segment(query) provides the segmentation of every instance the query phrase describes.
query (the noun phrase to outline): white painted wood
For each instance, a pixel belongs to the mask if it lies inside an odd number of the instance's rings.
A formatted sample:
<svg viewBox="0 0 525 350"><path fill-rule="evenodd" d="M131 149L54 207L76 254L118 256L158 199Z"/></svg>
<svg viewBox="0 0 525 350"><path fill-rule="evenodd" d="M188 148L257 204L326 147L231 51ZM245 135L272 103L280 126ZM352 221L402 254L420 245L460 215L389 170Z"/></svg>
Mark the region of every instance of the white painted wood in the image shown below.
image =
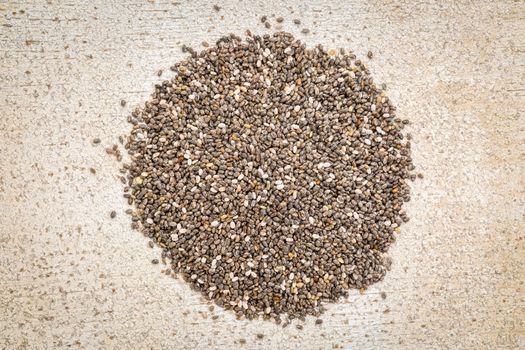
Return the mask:
<svg viewBox="0 0 525 350"><path fill-rule="evenodd" d="M217 14L209 1L115 1L0 1L0 349L80 349L332 349L525 348L525 87L525 3L518 1L321 1L227 1L219 4L223 9ZM310 45L351 48L368 63L377 82L386 84L400 116L410 118L415 163L426 178L413 184L413 200L407 207L412 221L405 225L392 252L393 268L382 283L373 286L364 295L354 292L346 302L330 305L320 327L309 318L301 332L292 325L285 329L264 321L239 321L216 307L212 313L199 297L180 281L160 273L162 266L148 262L159 255L138 232L130 231L115 161L103 151L129 130L125 116L147 99L155 83L162 80L154 73L183 58L180 48L183 43L198 47L203 40L212 43L224 33L263 32L260 15L285 16L284 29L295 33ZM100 136L102 144L94 147L90 140ZM310 28L313 33L301 36L300 28ZM372 61L364 58L369 49L375 53ZM293 18L301 18L302 26L292 25ZM118 210L117 218L109 219L109 211ZM263 340L256 339L257 332L265 335Z"/></svg>

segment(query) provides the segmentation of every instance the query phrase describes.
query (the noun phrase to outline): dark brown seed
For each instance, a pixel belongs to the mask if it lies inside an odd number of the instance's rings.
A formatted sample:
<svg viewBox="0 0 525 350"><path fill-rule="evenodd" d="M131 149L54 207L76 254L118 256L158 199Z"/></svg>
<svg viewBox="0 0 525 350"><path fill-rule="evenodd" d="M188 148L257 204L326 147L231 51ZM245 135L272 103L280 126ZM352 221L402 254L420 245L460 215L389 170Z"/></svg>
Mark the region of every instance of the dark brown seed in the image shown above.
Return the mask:
<svg viewBox="0 0 525 350"><path fill-rule="evenodd" d="M264 24L267 29L270 29L271 28L271 24L269 22L265 22Z"/></svg>
<svg viewBox="0 0 525 350"><path fill-rule="evenodd" d="M315 324L317 325L321 325L323 322L323 320L321 319L316 319Z"/></svg>
<svg viewBox="0 0 525 350"><path fill-rule="evenodd" d="M157 71L157 75L158 77L162 76L163 72L162 68L161 70L159 70Z"/></svg>
<svg viewBox="0 0 525 350"><path fill-rule="evenodd" d="M264 23L267 21L267 16L262 16L260 19L261 22Z"/></svg>
<svg viewBox="0 0 525 350"><path fill-rule="evenodd" d="M124 100L122 100L121 99L120 104L122 107L126 106L127 102Z"/></svg>
<svg viewBox="0 0 525 350"><path fill-rule="evenodd" d="M296 324L296 328L299 330L303 330L303 325L298 324L297 326Z"/></svg>
<svg viewBox="0 0 525 350"><path fill-rule="evenodd" d="M100 144L101 143L101 139L99 138L94 138L92 142L96 145L96 144Z"/></svg>
<svg viewBox="0 0 525 350"><path fill-rule="evenodd" d="M115 218L117 214L116 211L111 211L110 214L110 218Z"/></svg>
<svg viewBox="0 0 525 350"><path fill-rule="evenodd" d="M216 12L220 11L221 7L219 7L219 6L215 4L214 6L213 4L213 8Z"/></svg>
<svg viewBox="0 0 525 350"><path fill-rule="evenodd" d="M149 241L148 244L149 247L152 248L154 247L154 245L153 241Z"/></svg>
<svg viewBox="0 0 525 350"><path fill-rule="evenodd" d="M381 292L381 294L380 294L382 299L384 299L382 300L386 299L387 296L385 292Z"/></svg>
<svg viewBox="0 0 525 350"><path fill-rule="evenodd" d="M242 338L240 340L239 338L239 343L242 345L246 344L247 340L246 342L246 339Z"/></svg>
<svg viewBox="0 0 525 350"><path fill-rule="evenodd" d="M298 19L294 19L293 22L294 24L299 25L301 24L301 21Z"/></svg>
<svg viewBox="0 0 525 350"><path fill-rule="evenodd" d="M371 59L373 58L373 54L372 51L368 51L367 56L370 60Z"/></svg>
<svg viewBox="0 0 525 350"><path fill-rule="evenodd" d="M264 338L264 334L260 333L259 333L256 335L258 339L263 339Z"/></svg>
<svg viewBox="0 0 525 350"><path fill-rule="evenodd" d="M159 260L158 259L154 259L150 261L152 262L150 263L155 264L159 264Z"/></svg>
<svg viewBox="0 0 525 350"><path fill-rule="evenodd" d="M396 117L395 107L374 83L369 71L353 53L307 47L287 33L253 35L245 41L235 35L220 38L214 46L198 53L186 47L191 56L171 67L177 74L171 79L156 85L152 96L142 109L134 111L129 119L133 126L125 146L132 162L123 167L127 171L125 197L134 207L131 217L133 225L160 247L174 274L180 274L189 285L217 304L232 311L239 318L253 319L262 316L280 323L282 313L302 321L307 314L317 317L324 311L322 303L333 302L348 295L348 289L365 290L368 286L381 280L390 268L391 262L386 253L395 240L397 228L409 219L401 205L410 199L409 179L415 176L408 142L402 134L403 121Z"/></svg>
<svg viewBox="0 0 525 350"><path fill-rule="evenodd" d="M89 169L92 174L96 174L96 169L92 168L89 168Z"/></svg>
<svg viewBox="0 0 525 350"><path fill-rule="evenodd" d="M284 19L283 17L277 17L276 20L276 22L281 23L285 20Z"/></svg>

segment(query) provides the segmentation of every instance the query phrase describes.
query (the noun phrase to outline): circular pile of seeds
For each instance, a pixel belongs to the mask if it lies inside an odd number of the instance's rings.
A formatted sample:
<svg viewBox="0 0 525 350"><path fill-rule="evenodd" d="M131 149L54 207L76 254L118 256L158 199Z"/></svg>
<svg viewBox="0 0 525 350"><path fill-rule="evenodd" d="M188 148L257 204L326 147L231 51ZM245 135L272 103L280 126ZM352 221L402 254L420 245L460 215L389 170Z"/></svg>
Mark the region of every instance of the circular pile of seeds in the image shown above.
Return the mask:
<svg viewBox="0 0 525 350"><path fill-rule="evenodd" d="M320 46L310 49L287 33L280 32L273 35L248 36L245 41L234 35L220 39L215 46L198 53L190 49L191 56L173 67L175 77L156 86L151 99L129 119L134 125L126 146L130 155L128 201L135 206L132 214L134 225L163 249L173 271L208 298L241 316L279 319L282 314L302 318L308 314L319 315L322 301L335 301L351 288L361 289L382 279L391 262L385 253L394 240L400 224L408 220L401 205L410 199L406 180L413 177L409 143L401 133L405 122L395 117L395 109L382 90L375 85L366 67L350 53L324 49Z"/></svg>

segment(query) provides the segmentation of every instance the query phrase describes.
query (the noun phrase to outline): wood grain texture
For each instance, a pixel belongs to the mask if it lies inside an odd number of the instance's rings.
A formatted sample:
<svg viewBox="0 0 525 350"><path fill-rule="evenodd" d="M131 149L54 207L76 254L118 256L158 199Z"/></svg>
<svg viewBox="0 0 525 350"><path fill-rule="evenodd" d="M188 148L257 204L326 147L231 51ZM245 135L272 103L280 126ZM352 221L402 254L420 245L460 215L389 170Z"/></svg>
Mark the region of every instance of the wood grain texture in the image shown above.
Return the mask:
<svg viewBox="0 0 525 350"><path fill-rule="evenodd" d="M0 1L0 349L239 349L380 349L525 349L525 46L525 3L521 1L307 1L216 1L223 8L217 14L209 1L113 1ZM162 266L149 263L160 253L147 247L147 240L129 228L115 161L103 151L130 129L125 120L130 111L148 99L154 84L171 75L167 72L160 79L155 73L182 59L181 44L198 47L202 41L213 42L225 33L265 32L258 18L263 15L284 16L283 27L311 45L352 48L362 59L370 49L375 57L367 62L377 83L385 83L401 117L410 118L415 163L426 178L413 184L413 199L407 206L411 221L405 225L392 251L393 268L384 280L361 295L353 291L348 300L330 305L320 327L310 317L301 332L292 325L284 329L268 322L238 320L217 307L213 311L183 283L161 273ZM90 140L100 137L103 144L94 147ZM312 34L300 35L300 28L311 28ZM292 25L292 18L301 18L302 26ZM115 219L108 218L111 210L119 212Z"/></svg>

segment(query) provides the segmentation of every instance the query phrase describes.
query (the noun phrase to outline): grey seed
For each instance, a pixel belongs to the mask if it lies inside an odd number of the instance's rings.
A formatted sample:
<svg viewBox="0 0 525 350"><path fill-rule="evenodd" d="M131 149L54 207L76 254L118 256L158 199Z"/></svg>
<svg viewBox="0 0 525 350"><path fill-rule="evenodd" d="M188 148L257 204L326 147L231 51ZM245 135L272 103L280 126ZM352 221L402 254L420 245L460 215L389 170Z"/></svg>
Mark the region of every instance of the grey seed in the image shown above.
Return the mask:
<svg viewBox="0 0 525 350"><path fill-rule="evenodd" d="M294 19L293 22L294 24L299 25L301 24L301 21L298 19Z"/></svg>
<svg viewBox="0 0 525 350"><path fill-rule="evenodd" d="M296 324L296 328L299 330L303 330L304 326L303 328L303 325L298 324L297 326Z"/></svg>
<svg viewBox="0 0 525 350"><path fill-rule="evenodd" d="M124 100L122 100L121 99L120 104L122 107L126 106L127 102Z"/></svg>
<svg viewBox="0 0 525 350"><path fill-rule="evenodd" d="M303 320L308 315L319 317L324 311L323 304L347 296L350 289L363 290L384 278L392 263L387 254L401 225L408 220L403 204L410 199L409 179L417 176L411 159L410 142L401 133L405 122L396 116L395 106L375 83L365 65L351 52L308 48L287 32L251 36L243 40L234 34L226 36L199 53L188 47L183 48L190 56L172 66L174 77L156 85L152 96L141 108L132 112L129 118L132 127L124 145L131 163L122 165L124 196L134 209L130 211L132 226L162 249L162 260L170 263L169 275L179 275L196 291L242 319L264 318L281 324L281 316L288 315L284 328L293 319ZM109 148L109 153L120 157L120 149Z"/></svg>
<svg viewBox="0 0 525 350"><path fill-rule="evenodd" d="M269 22L265 22L264 24L267 29L270 29L271 28L271 24Z"/></svg>
<svg viewBox="0 0 525 350"><path fill-rule="evenodd" d="M94 138L92 142L96 145L96 144L100 144L101 143L101 139L99 138Z"/></svg>
<svg viewBox="0 0 525 350"><path fill-rule="evenodd" d="M387 296L385 292L381 292L381 294L380 294L382 299L384 299L382 300L386 299Z"/></svg>
<svg viewBox="0 0 525 350"><path fill-rule="evenodd" d="M152 259L151 262L153 264L159 264L159 260L157 259Z"/></svg>
<svg viewBox="0 0 525 350"><path fill-rule="evenodd" d="M373 54L372 51L368 51L367 56L370 60L371 59L373 58Z"/></svg>
<svg viewBox="0 0 525 350"><path fill-rule="evenodd" d="M220 6L219 8L219 6L215 4L214 6L213 4L213 9L217 12L219 12L221 8Z"/></svg>
<svg viewBox="0 0 525 350"><path fill-rule="evenodd" d="M151 241L148 242L148 247L153 248L154 247L154 243Z"/></svg>
<svg viewBox="0 0 525 350"><path fill-rule="evenodd" d="M276 22L281 23L285 20L284 19L283 17L277 17L276 20Z"/></svg>
<svg viewBox="0 0 525 350"><path fill-rule="evenodd" d="M307 28L303 28L301 31L301 33L306 34L310 33L310 29Z"/></svg>
<svg viewBox="0 0 525 350"><path fill-rule="evenodd" d="M317 325L321 325L323 322L323 320L321 319L316 319L315 324Z"/></svg>
<svg viewBox="0 0 525 350"><path fill-rule="evenodd" d="M110 214L110 218L115 218L117 214L116 211L111 211Z"/></svg>

